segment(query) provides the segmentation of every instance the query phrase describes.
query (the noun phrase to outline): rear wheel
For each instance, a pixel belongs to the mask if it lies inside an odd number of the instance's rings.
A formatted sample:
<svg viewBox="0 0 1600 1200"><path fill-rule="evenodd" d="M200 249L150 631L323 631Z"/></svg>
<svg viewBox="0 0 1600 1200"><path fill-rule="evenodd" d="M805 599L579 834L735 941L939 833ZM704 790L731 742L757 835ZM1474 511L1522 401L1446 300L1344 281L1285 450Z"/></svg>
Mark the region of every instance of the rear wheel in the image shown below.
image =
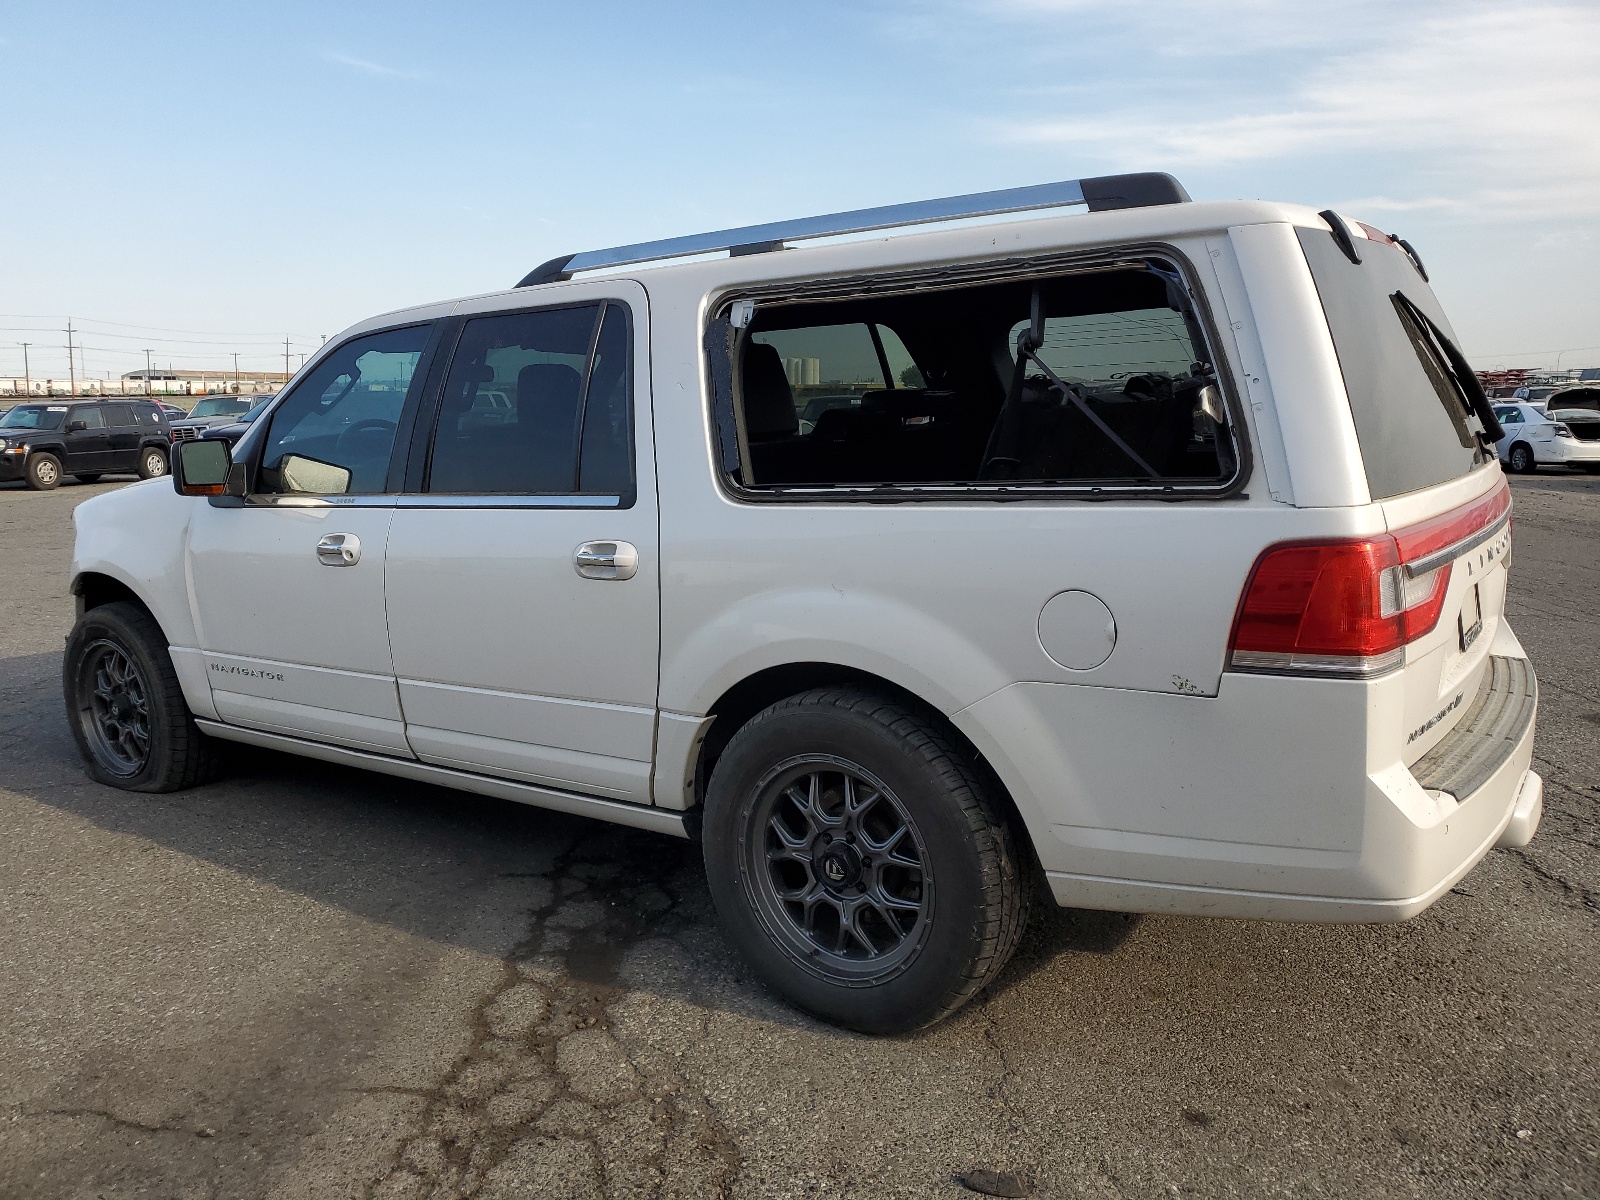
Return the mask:
<svg viewBox="0 0 1600 1200"><path fill-rule="evenodd" d="M215 773L213 744L198 728L183 698L163 634L150 614L135 603L117 602L90 609L78 621L68 639L63 663L63 688L69 724L89 774L95 781L131 791L166 792L197 785Z"/></svg>
<svg viewBox="0 0 1600 1200"><path fill-rule="evenodd" d="M60 484L62 476L61 464L58 458L52 454L40 451L29 458L26 469L26 480L29 486L36 490L52 490Z"/></svg>
<svg viewBox="0 0 1600 1200"><path fill-rule="evenodd" d="M704 805L704 853L712 895L728 935L766 983L796 1005L840 1025L871 1033L902 1033L930 1023L952 1012L990 981L1009 959L1025 925L1029 896L1013 834L974 768L936 725L896 701L861 691L825 689L794 696L768 707L735 734L715 767Z"/></svg>
<svg viewBox="0 0 1600 1200"><path fill-rule="evenodd" d="M1515 473L1531 473L1535 471L1537 464L1533 453L1530 447L1524 443L1518 443L1512 446L1508 454L1508 468Z"/></svg>
<svg viewBox="0 0 1600 1200"><path fill-rule="evenodd" d="M168 460L166 452L159 448L154 446L144 448L141 452L138 470L138 474L141 479L149 479L163 476L168 473Z"/></svg>
<svg viewBox="0 0 1600 1200"><path fill-rule="evenodd" d="M91 484L98 482L102 477L102 473L94 472L96 473L76 473L75 478L82 483Z"/></svg>

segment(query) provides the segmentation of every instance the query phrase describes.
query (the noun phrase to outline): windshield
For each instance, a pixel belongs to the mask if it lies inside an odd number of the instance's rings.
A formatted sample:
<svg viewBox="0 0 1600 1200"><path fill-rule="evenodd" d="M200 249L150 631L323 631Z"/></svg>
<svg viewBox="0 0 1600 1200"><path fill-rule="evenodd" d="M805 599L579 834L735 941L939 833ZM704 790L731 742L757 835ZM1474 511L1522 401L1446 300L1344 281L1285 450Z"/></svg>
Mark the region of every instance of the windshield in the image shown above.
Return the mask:
<svg viewBox="0 0 1600 1200"><path fill-rule="evenodd" d="M220 398L200 400L190 413L190 417L199 418L240 415L245 412L250 406L248 401L240 399L229 399Z"/></svg>
<svg viewBox="0 0 1600 1200"><path fill-rule="evenodd" d="M241 422L246 423L252 422L256 417L262 413L270 402L275 397L269 397L256 403L246 412L240 418Z"/></svg>
<svg viewBox="0 0 1600 1200"><path fill-rule="evenodd" d="M67 411L66 406L19 406L9 410L0 421L0 428L12 428L53 430L61 427Z"/></svg>

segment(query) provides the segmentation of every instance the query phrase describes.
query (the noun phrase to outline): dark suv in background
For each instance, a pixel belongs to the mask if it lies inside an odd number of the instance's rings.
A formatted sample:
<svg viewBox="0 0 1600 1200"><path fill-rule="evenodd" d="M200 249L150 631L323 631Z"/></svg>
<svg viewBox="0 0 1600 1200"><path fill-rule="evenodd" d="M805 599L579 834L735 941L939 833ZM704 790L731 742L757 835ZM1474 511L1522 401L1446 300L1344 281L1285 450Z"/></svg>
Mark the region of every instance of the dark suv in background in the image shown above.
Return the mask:
<svg viewBox="0 0 1600 1200"><path fill-rule="evenodd" d="M94 482L107 473L135 473L145 479L167 474L171 435L167 416L156 403L140 400L63 403L26 403L15 406L0 417L0 482L22 480L37 491L57 487L65 473L85 482Z"/></svg>

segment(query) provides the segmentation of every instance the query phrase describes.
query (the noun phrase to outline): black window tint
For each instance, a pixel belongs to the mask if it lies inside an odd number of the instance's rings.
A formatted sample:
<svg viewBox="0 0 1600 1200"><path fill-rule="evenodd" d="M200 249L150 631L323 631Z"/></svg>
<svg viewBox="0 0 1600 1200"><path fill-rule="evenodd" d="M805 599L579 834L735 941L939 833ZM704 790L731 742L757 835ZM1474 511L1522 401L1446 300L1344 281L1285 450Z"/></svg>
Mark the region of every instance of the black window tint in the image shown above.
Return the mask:
<svg viewBox="0 0 1600 1200"><path fill-rule="evenodd" d="M104 407L107 424L112 427L121 428L133 427L134 423L130 406L120 404L109 404Z"/></svg>
<svg viewBox="0 0 1600 1200"><path fill-rule="evenodd" d="M106 423L103 411L97 407L85 407L74 410L70 421L81 423L88 429L98 429L106 427Z"/></svg>
<svg viewBox="0 0 1600 1200"><path fill-rule="evenodd" d="M481 317L465 323L441 397L426 490L441 493L516 494L568 494L576 490L585 380L594 346L600 304ZM597 399L596 426L601 423L611 399ZM626 359L626 332L620 358ZM596 471L604 455L597 449Z"/></svg>
<svg viewBox="0 0 1600 1200"><path fill-rule="evenodd" d="M430 326L417 326L360 337L334 351L275 409L262 458L261 489L270 493L309 490L369 494L383 491L402 408L430 331Z"/></svg>
<svg viewBox="0 0 1600 1200"><path fill-rule="evenodd" d="M1443 368L1417 329L1411 328L1392 298L1398 291L1450 337L1449 324L1431 290L1400 247L1369 240L1359 242L1360 264L1352 263L1337 246L1330 232L1302 228L1296 230L1311 271L1332 336L1348 396L1372 498L1382 499L1429 487L1465 474L1486 458L1474 436L1481 426L1475 416L1466 415L1457 389L1442 377Z"/></svg>
<svg viewBox="0 0 1600 1200"><path fill-rule="evenodd" d="M139 425L155 427L160 424L160 410L150 406L134 406L135 419Z"/></svg>
<svg viewBox="0 0 1600 1200"><path fill-rule="evenodd" d="M626 312L620 304L608 305L598 341L584 407L579 485L579 492L610 495L626 495L632 491L632 449L631 370Z"/></svg>

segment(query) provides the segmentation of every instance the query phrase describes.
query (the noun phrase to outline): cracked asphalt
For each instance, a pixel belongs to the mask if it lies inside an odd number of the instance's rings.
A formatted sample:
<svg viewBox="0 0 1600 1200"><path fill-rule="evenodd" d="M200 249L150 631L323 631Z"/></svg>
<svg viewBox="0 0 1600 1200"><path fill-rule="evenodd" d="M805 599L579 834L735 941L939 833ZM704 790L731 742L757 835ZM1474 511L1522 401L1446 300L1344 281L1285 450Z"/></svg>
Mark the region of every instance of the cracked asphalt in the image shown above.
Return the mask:
<svg viewBox="0 0 1600 1200"><path fill-rule="evenodd" d="M979 1169L1012 1176L1036 1197L1303 1196L1600 1196L1600 835L1600 620L1600 479L1549 474L1517 479L1511 617L1538 669L1543 693L1535 767L1546 777L1546 822L1527 851L1495 851L1439 904L1409 924L1376 928L1299 926L1053 911L1040 916L999 984L947 1022L911 1039L871 1040L799 1016L762 990L719 936L694 848L677 841L262 752L239 753L224 781L180 796L134 797L85 780L61 715L58 656L73 613L67 586L71 508L114 483L37 493L0 486L0 1197L117 1200L127 1197L961 1197L956 1177Z"/></svg>

